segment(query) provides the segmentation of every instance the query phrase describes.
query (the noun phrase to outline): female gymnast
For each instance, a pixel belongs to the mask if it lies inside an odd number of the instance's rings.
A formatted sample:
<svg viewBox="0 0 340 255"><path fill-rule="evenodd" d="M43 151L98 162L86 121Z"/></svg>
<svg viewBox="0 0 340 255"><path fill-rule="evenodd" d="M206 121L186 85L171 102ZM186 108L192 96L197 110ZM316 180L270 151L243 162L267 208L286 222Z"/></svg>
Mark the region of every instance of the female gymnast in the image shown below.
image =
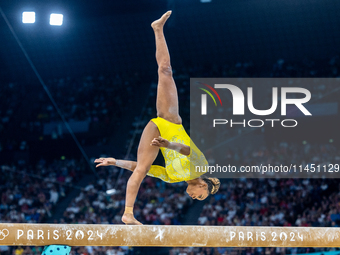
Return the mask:
<svg viewBox="0 0 340 255"><path fill-rule="evenodd" d="M182 120L179 114L178 98L176 86L172 76L172 71L170 63L170 57L163 31L164 24L171 15L171 11L167 11L162 17L150 24L154 31L156 44L156 59L158 66L158 84L156 105L158 117L151 120L144 129L139 143L137 155L137 162L122 160L117 160L114 158L100 158L95 160L96 167L113 165L133 171L127 183L125 210L122 220L125 224L134 225L141 225L141 223L134 218L133 212L133 208L140 185L146 175L156 177L170 183L186 181L188 185L186 192L194 199L203 200L210 194L214 194L219 190L220 183L217 178L209 178L201 177L202 173L198 173L194 171L189 171L196 165L204 166L208 164L204 156L192 142L182 126ZM159 152L160 148L165 160L166 168L160 166L152 165Z"/></svg>

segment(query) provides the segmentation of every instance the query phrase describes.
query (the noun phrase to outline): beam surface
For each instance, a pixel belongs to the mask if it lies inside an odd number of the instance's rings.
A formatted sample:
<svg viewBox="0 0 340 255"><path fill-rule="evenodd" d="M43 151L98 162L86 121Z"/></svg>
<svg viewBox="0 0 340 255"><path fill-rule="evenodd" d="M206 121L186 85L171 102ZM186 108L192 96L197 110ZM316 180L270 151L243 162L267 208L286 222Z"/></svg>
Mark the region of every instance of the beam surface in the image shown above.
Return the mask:
<svg viewBox="0 0 340 255"><path fill-rule="evenodd" d="M340 228L287 227L246 227L224 226L170 226L148 225L138 226L116 225L76 224L22 224L2 223L0 226L0 245L16 245L41 246L55 244L59 244L71 246L157 246L180 247L288 247L340 247Z"/></svg>

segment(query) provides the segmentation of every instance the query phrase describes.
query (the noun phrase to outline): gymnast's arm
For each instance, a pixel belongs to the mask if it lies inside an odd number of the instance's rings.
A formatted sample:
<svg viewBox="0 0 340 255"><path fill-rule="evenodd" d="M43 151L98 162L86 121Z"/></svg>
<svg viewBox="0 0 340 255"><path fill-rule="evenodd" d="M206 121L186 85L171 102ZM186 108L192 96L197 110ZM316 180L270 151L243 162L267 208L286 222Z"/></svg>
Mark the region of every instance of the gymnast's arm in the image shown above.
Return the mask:
<svg viewBox="0 0 340 255"><path fill-rule="evenodd" d="M109 165L115 166L129 170L133 172L136 167L137 163L138 162L133 161L123 160L117 160L114 158L99 158L94 161L95 163L99 163L95 166L97 167L102 166L111 166Z"/></svg>
<svg viewBox="0 0 340 255"><path fill-rule="evenodd" d="M152 146L163 147L173 150L174 150L186 156L188 156L190 153L190 146L185 145L185 144L170 142L167 140L161 137L157 137L159 138L154 138L151 143Z"/></svg>

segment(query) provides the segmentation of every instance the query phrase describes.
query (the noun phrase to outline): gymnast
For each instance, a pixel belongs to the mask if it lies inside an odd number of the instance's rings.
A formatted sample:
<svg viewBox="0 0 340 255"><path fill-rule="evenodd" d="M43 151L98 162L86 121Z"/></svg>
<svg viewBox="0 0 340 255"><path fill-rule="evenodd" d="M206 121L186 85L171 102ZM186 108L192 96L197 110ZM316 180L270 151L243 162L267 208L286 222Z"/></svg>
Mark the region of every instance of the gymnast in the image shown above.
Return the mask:
<svg viewBox="0 0 340 255"><path fill-rule="evenodd" d="M170 183L186 181L188 185L186 191L193 199L204 200L211 194L215 194L218 190L221 182L216 178L208 178L200 176L204 173L198 173L193 170L195 165L204 166L208 164L203 154L194 144L182 126L182 120L179 114L178 98L176 85L172 76L172 71L170 63L170 57L163 31L164 24L171 15L171 11L167 11L162 17L150 24L154 31L156 44L156 59L158 66L158 84L156 104L157 113L157 117L148 122L144 129L139 143L137 155L137 162L125 160L118 160L114 158L100 158L95 160L96 167L112 165L133 171L127 183L126 194L125 211L122 220L125 224L132 225L141 225L141 223L134 218L133 212L133 208L141 182L146 175L159 178L166 182ZM152 165L159 152L159 148L164 156L166 167Z"/></svg>

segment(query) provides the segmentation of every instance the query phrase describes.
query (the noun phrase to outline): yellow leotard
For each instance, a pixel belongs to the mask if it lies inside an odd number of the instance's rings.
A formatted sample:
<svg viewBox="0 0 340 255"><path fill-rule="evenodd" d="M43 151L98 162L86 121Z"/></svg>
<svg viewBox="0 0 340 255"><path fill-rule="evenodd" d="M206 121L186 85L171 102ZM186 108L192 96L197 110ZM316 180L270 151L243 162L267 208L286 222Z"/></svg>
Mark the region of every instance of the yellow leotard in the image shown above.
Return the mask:
<svg viewBox="0 0 340 255"><path fill-rule="evenodd" d="M172 183L191 180L197 178L205 173L195 171L195 166L207 166L208 163L203 154L195 145L190 139L184 128L181 124L175 124L164 119L159 117L150 120L156 124L159 130L161 137L169 141L184 144L190 147L190 155L186 156L174 150L169 149L161 147L161 151L165 160L165 168L161 166L156 165L152 165L147 175L161 179L166 182Z"/></svg>

